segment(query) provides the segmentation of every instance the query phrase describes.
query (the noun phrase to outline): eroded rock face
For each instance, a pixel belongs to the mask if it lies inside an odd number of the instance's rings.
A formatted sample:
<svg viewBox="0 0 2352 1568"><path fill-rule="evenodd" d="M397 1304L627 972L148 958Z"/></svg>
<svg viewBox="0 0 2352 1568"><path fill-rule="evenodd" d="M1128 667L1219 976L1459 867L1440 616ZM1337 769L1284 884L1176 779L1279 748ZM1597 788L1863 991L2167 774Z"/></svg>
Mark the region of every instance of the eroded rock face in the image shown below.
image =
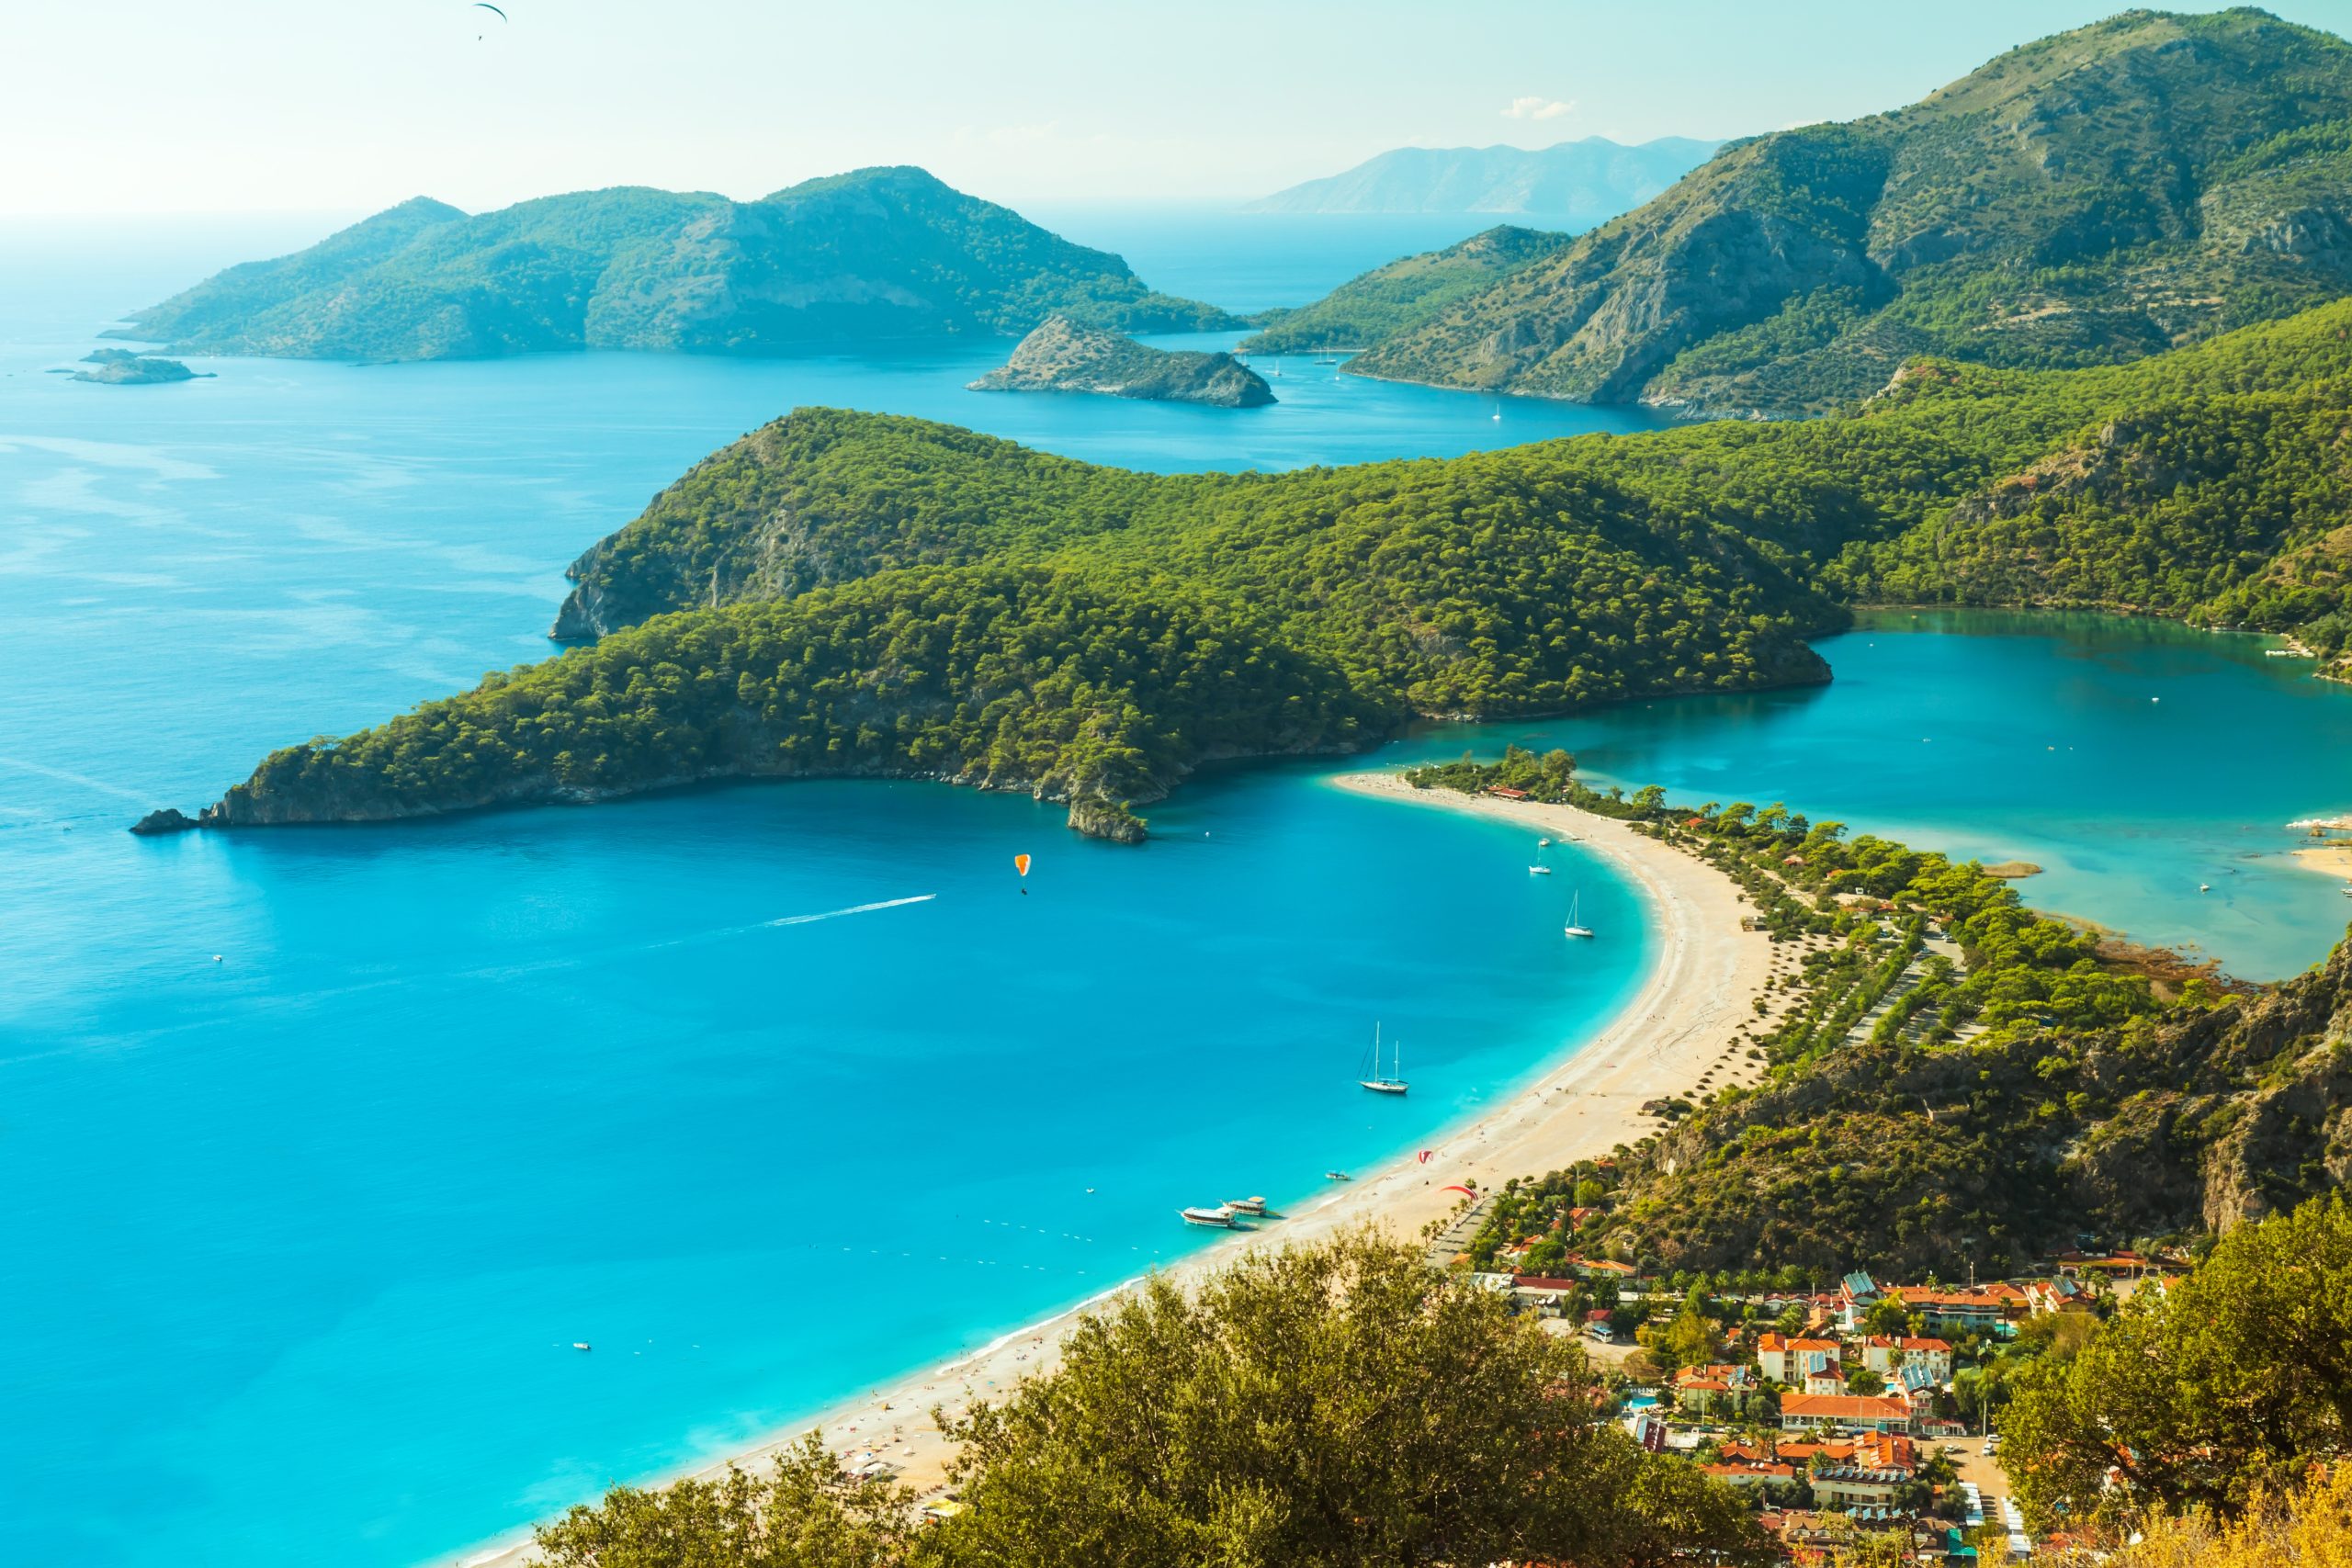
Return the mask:
<svg viewBox="0 0 2352 1568"><path fill-rule="evenodd" d="M1167 351L1147 347L1122 334L1083 327L1065 317L1055 315L1023 339L1005 366L969 384L971 389L988 391L1059 391L1198 403L1232 408L1263 406L1276 401L1269 384L1229 354Z"/></svg>

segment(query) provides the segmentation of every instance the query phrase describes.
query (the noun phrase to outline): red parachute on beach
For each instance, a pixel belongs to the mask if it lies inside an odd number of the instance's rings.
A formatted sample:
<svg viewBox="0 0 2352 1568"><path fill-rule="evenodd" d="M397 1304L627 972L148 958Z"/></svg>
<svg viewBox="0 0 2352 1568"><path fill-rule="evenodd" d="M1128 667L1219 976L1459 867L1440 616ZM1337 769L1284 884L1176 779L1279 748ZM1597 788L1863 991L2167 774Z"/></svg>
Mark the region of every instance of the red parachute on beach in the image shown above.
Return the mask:
<svg viewBox="0 0 2352 1568"><path fill-rule="evenodd" d="M1442 1191L1455 1191L1475 1199L1478 1196L1477 1192L1473 1189L1464 1185L1453 1184L1439 1190Z"/></svg>
<svg viewBox="0 0 2352 1568"><path fill-rule="evenodd" d="M1434 1151L1426 1149L1418 1152L1417 1163L1427 1163L1433 1156Z"/></svg>

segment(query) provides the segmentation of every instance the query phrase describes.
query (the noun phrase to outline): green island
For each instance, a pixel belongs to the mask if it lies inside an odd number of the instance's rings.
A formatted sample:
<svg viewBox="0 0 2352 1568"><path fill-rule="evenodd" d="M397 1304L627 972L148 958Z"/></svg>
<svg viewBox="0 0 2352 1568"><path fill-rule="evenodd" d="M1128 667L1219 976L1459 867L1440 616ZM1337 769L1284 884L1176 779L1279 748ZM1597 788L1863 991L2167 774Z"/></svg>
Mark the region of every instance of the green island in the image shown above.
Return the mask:
<svg viewBox="0 0 2352 1568"><path fill-rule="evenodd" d="M1928 354L2009 369L2120 363L2306 306L2352 289L2352 253L2338 243L2352 180L2352 43L2239 8L2200 17L2137 10L2017 49L1907 107L1851 122L1814 125L1735 141L1654 201L1581 237L1558 255L1507 276L1351 362L1360 374L1603 402L1643 400L1711 413L1812 413L1875 390L1904 360Z"/></svg>
<svg viewBox="0 0 2352 1568"><path fill-rule="evenodd" d="M2044 372L1915 361L1875 397L1812 422L1724 422L1631 436L1575 438L1463 457L1287 472L1154 476L1090 466L924 421L804 409L707 458L577 562L555 634L598 640L357 734L280 750L201 818L211 826L383 819L505 803L593 799L717 778L888 774L947 779L1068 800L1079 829L1136 838L1136 810L1214 758L1362 749L1415 718L1551 714L1627 698L1820 682L1829 671L1804 639L1843 626L1852 602L2104 606L2292 634L2331 661L2343 654L2346 476L2335 446L2352 389L2352 304L2334 304L2126 366Z"/></svg>
<svg viewBox="0 0 2352 1568"><path fill-rule="evenodd" d="M1230 354L1179 351L1148 347L1121 333L1084 327L1060 314L1047 319L1021 341L1006 365L968 384L972 390L1070 392L1233 407L1261 407L1276 400L1268 383Z"/></svg>
<svg viewBox="0 0 2352 1568"><path fill-rule="evenodd" d="M785 352L802 345L959 335L1021 335L1052 313L1117 331L1192 331L1241 325L1219 309L1148 290L1119 257L1068 242L1001 207L959 193L919 168L878 167L805 182L745 203L710 194L624 187L547 197L478 216L419 197L288 256L239 265L132 316L124 333L201 354L394 361L603 349L750 355Z"/></svg>
<svg viewBox="0 0 2352 1568"><path fill-rule="evenodd" d="M139 355L127 350L99 349L84 357L82 363L91 367L72 372L73 380L106 385L148 385L167 384L198 378L209 378L209 373L197 373L177 360Z"/></svg>

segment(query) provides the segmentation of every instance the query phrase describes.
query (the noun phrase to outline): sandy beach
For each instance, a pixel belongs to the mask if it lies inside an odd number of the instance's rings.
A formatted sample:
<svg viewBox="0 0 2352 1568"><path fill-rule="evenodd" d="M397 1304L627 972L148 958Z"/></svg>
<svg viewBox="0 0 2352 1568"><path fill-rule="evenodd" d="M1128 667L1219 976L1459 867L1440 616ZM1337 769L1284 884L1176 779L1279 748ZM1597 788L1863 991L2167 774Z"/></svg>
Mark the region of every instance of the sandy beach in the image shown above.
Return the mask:
<svg viewBox="0 0 2352 1568"><path fill-rule="evenodd" d="M1312 1241L1365 1221L1408 1239L1457 1211L1464 1199L1442 1189L1463 1183L1491 1190L1511 1176L1540 1175L1635 1140L1643 1130L1636 1108L1655 1096L1698 1093L1701 1076L1714 1069L1717 1083L1751 1077L1737 1036L1772 970L1770 942L1740 927L1747 908L1730 879L1698 861L1634 832L1626 824L1566 807L1414 790L1394 773L1356 773L1331 780L1332 786L1396 801L1400 809L1451 809L1508 821L1598 856L1637 886L1651 918L1655 953L1638 994L1598 1037L1574 1044L1520 1094L1431 1138L1426 1164L1408 1155L1285 1213L1281 1221L1220 1242L1167 1271L1181 1282L1227 1264L1251 1247ZM951 1450L930 1416L935 1405L958 1415L971 1400L1002 1394L1025 1376L1051 1367L1069 1328L1088 1307L1117 1294L1124 1284L1056 1317L1018 1330L977 1351L891 1383L694 1473L713 1474L730 1463L752 1469L813 1427L851 1461L887 1461L909 1484L928 1492L941 1485ZM442 1560L477 1568L503 1568L529 1560L527 1540L482 1548Z"/></svg>
<svg viewBox="0 0 2352 1568"><path fill-rule="evenodd" d="M2297 864L2308 870L2352 883L2352 844L2335 842L2295 849L2290 853Z"/></svg>

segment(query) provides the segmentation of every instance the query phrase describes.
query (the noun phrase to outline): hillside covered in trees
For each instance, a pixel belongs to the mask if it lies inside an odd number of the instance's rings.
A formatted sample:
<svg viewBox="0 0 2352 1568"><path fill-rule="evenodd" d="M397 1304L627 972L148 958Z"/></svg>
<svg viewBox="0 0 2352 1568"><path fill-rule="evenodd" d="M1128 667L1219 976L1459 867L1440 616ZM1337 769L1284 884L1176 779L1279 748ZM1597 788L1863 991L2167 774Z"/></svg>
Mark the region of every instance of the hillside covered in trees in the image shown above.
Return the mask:
<svg viewBox="0 0 2352 1568"><path fill-rule="evenodd" d="M1132 812L1210 758L1362 747L1411 718L1544 714L1649 694L1740 690L1827 678L1804 639L1842 625L1849 600L2108 605L2298 633L2329 651L2344 645L2344 581L2335 563L2347 479L2336 434L2352 406L2352 302L2121 367L2033 373L1922 361L1881 396L1816 422L1713 424L1631 436L1577 438L1463 457L1287 472L1155 476L1091 466L929 422L820 410L797 412L712 456L576 562L557 636L604 638L374 729L277 752L209 815L218 824L392 818L508 801L587 799L712 777L891 773L1024 789L1072 803L1074 822L1132 835Z"/></svg>
<svg viewBox="0 0 2352 1568"><path fill-rule="evenodd" d="M1810 125L1734 142L1650 203L1583 236L1557 256L1509 275L1351 362L1352 370L1395 378L1606 402L1652 400L1716 413L1817 412L1877 389L1904 360L1928 354L2014 369L2121 363L2345 294L2352 277L2352 43L2244 7L2203 17L2135 10L2014 50L1909 107L1847 123Z"/></svg>

